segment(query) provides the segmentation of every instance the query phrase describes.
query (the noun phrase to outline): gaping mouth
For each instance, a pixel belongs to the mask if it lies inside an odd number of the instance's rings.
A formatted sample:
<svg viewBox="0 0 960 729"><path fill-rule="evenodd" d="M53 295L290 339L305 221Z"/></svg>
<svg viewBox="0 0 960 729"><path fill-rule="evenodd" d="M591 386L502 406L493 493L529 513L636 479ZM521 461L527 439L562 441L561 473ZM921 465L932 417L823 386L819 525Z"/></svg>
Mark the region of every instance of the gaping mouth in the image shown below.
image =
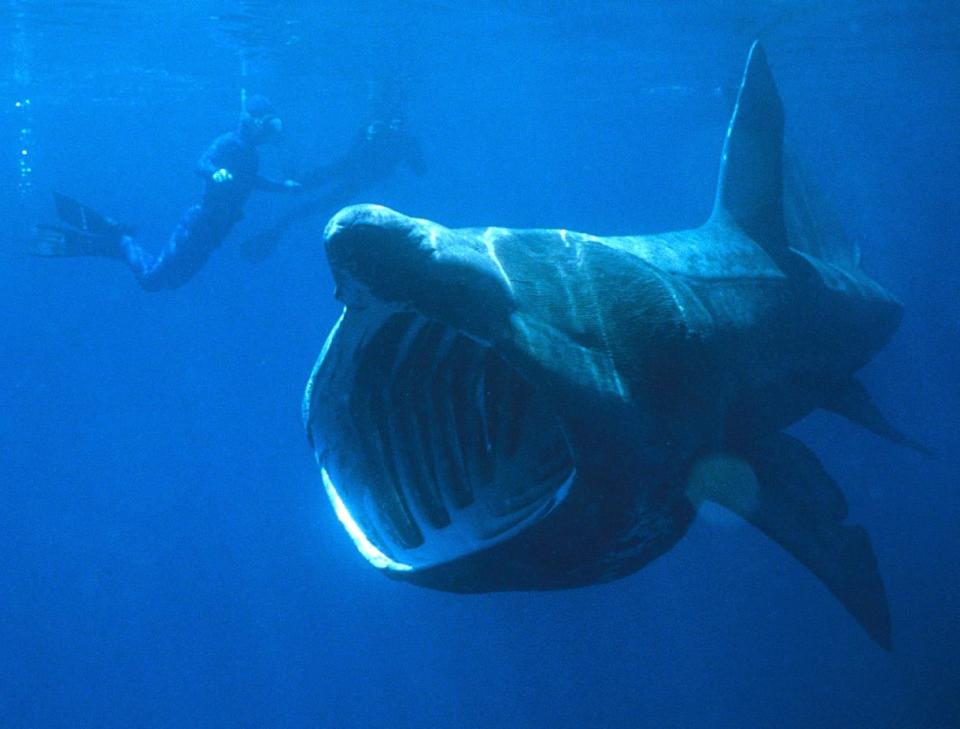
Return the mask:
<svg viewBox="0 0 960 729"><path fill-rule="evenodd" d="M569 445L547 396L510 366L493 348L475 341L451 327L414 313L379 305L346 309L332 332L316 365L305 399L305 423L322 470L325 487L337 514L363 555L376 566L399 571L420 569L448 562L500 543L540 520L565 498L576 473Z"/></svg>

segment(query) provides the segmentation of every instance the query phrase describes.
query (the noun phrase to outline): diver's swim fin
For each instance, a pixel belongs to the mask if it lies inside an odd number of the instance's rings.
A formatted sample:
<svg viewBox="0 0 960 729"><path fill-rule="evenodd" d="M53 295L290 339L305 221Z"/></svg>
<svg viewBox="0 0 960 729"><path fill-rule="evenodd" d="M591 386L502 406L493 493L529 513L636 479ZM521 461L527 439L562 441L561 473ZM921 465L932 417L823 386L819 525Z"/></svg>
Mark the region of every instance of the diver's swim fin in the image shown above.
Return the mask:
<svg viewBox="0 0 960 729"><path fill-rule="evenodd" d="M65 195L54 192L53 197L58 217L65 225L38 224L26 249L29 254L45 257L103 257L124 260L123 236L134 235L133 229L109 218Z"/></svg>
<svg viewBox="0 0 960 729"><path fill-rule="evenodd" d="M71 227L94 236L103 235L114 235L118 231L125 235L136 236L136 228L112 219L70 197L56 192L52 192L57 213L61 221Z"/></svg>
<svg viewBox="0 0 960 729"><path fill-rule="evenodd" d="M33 255L45 257L66 257L83 255L78 234L73 231L57 226L39 224L34 228L32 236L27 247L27 252Z"/></svg>
<svg viewBox="0 0 960 729"><path fill-rule="evenodd" d="M124 255L119 232L115 227L111 233L92 235L83 231L66 227L41 224L35 227L34 234L27 247L27 254L43 257L86 257L90 256L123 259Z"/></svg>
<svg viewBox="0 0 960 729"><path fill-rule="evenodd" d="M94 235L100 235L112 232L117 228L118 224L74 199L54 191L53 196L58 217L66 224L80 231Z"/></svg>

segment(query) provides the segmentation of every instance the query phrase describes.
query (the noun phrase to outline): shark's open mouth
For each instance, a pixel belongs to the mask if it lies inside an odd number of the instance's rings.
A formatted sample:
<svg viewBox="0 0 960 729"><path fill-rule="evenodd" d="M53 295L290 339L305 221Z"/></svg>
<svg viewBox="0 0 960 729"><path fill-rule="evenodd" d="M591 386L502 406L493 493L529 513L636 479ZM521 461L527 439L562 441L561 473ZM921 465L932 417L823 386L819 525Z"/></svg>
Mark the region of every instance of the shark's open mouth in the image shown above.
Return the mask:
<svg viewBox="0 0 960 729"><path fill-rule="evenodd" d="M486 549L539 521L565 498L576 472L567 440L543 393L507 364L496 351L443 324L412 313L377 305L345 309L317 362L305 400L305 422L323 473L325 487L339 518L364 556L376 566L402 571L434 566Z"/></svg>

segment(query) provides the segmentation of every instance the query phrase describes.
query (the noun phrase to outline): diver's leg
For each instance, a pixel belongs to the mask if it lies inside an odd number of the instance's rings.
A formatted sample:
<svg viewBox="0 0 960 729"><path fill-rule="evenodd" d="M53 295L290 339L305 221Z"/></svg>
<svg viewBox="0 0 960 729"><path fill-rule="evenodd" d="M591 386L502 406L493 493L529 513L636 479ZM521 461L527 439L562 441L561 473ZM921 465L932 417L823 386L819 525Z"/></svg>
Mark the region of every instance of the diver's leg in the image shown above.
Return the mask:
<svg viewBox="0 0 960 729"><path fill-rule="evenodd" d="M72 199L61 195L54 195L58 214L67 225L37 225L27 253L47 257L99 256L126 262L143 289L150 291L180 287L197 273L237 220L237 210L229 207L195 205L188 209L161 251L155 254L142 247L133 237L132 229L103 216Z"/></svg>
<svg viewBox="0 0 960 729"><path fill-rule="evenodd" d="M105 257L126 262L143 288L152 292L166 287L166 270L172 252L169 245L157 256L141 246L130 236L117 234L107 235L92 235L74 228L41 224L36 227L34 236L28 247L29 254L45 257Z"/></svg>
<svg viewBox="0 0 960 729"><path fill-rule="evenodd" d="M206 263L214 249L220 244L231 228L236 217L231 211L212 212L199 205L194 205L186 211L162 250L156 255L150 254L137 245L131 238L125 237L125 248L128 262L142 288L149 291L155 291L166 288L177 288L187 283Z"/></svg>
<svg viewBox="0 0 960 729"><path fill-rule="evenodd" d="M155 254L140 246L132 237L124 236L122 243L126 261L140 286L147 291L155 291L165 288L160 274L162 270L161 259L163 254Z"/></svg>

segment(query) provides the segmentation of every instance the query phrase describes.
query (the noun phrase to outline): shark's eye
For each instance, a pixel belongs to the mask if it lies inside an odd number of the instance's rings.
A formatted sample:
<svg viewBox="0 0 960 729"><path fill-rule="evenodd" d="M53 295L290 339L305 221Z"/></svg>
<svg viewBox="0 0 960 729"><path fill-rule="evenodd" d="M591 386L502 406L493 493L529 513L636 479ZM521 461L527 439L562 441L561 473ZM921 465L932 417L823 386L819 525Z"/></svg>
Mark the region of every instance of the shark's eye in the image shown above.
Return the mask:
<svg viewBox="0 0 960 729"><path fill-rule="evenodd" d="M402 570L432 566L488 548L535 523L565 497L574 476L574 465L565 437L543 394L511 368L497 353L446 326L410 313L348 315L344 320L315 376L309 428L324 472L325 485L339 517L364 556L376 566ZM323 398L323 393L347 392L347 396ZM349 370L335 363L351 362Z"/></svg>

